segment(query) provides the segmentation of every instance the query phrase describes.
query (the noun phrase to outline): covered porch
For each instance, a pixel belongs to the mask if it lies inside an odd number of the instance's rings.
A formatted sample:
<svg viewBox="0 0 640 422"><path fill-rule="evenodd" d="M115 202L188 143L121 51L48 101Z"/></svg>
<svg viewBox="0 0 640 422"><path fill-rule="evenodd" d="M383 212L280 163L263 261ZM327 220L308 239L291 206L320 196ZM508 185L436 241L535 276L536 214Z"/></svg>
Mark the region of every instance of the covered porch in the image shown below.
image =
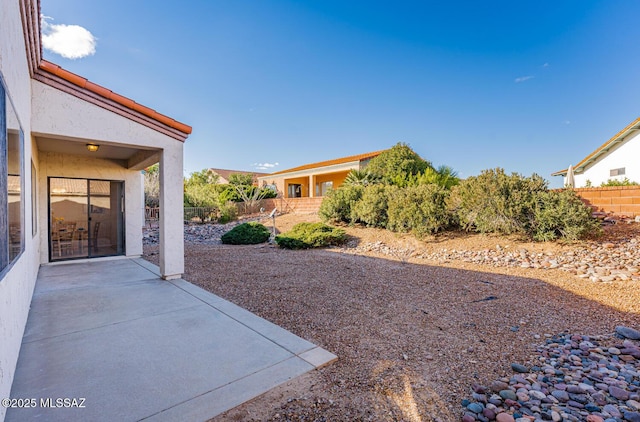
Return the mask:
<svg viewBox="0 0 640 422"><path fill-rule="evenodd" d="M160 273L163 279L180 278L184 269L183 220L183 144L191 128L101 87L46 61L42 61L41 68L32 81L33 91L31 133L33 139L32 158L32 185L34 193L34 227L39 227L40 263L107 256L122 256L135 257L142 255L142 228L144 224L144 191L142 169L160 162Z"/></svg>
<svg viewBox="0 0 640 422"><path fill-rule="evenodd" d="M284 198L303 198L324 197L329 190L337 188L343 183L350 171L349 169L341 171L322 173L315 173L303 176L293 177L284 179Z"/></svg>
<svg viewBox="0 0 640 422"><path fill-rule="evenodd" d="M118 257L42 265L39 273L10 397L35 399L35 407L7 410L6 421L36 420L69 421L206 420L240 404L284 382L336 360L334 355L227 301L180 279L162 281L158 267L140 258Z"/></svg>

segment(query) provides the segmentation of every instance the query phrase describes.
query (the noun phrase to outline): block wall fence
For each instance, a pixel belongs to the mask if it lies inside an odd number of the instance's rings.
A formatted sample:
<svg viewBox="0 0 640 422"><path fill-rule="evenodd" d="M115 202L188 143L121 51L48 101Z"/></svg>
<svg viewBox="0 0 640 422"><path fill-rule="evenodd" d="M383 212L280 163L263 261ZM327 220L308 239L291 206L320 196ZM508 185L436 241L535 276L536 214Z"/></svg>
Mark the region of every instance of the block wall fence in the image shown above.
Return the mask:
<svg viewBox="0 0 640 422"><path fill-rule="evenodd" d="M580 196L584 203L591 207L595 211L610 213L617 215L625 215L631 217L640 216L640 186L616 186L614 187L575 188L575 192Z"/></svg>
<svg viewBox="0 0 640 422"><path fill-rule="evenodd" d="M262 200L261 207L263 207L267 213L274 209L272 208L277 208L279 213L309 214L318 213L323 197L305 197L303 198L271 198Z"/></svg>

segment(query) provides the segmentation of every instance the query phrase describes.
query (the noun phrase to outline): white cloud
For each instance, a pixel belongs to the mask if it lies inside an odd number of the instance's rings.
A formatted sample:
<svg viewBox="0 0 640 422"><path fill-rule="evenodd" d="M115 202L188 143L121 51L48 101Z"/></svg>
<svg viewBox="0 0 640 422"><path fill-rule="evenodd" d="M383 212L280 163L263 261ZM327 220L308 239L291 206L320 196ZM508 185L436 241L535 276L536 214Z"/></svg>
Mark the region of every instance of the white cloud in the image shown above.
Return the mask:
<svg viewBox="0 0 640 422"><path fill-rule="evenodd" d="M532 79L536 76L530 75L526 75L528 76L519 77L514 80L516 82L514 83L519 83L524 82L528 80Z"/></svg>
<svg viewBox="0 0 640 422"><path fill-rule="evenodd" d="M563 122L566 126L567 125L571 124L571 121L570 120L566 120Z"/></svg>
<svg viewBox="0 0 640 422"><path fill-rule="evenodd" d="M272 163L264 162L266 163L254 163L253 166L257 169L261 170L265 170L273 168L279 165L279 163L278 162Z"/></svg>
<svg viewBox="0 0 640 422"><path fill-rule="evenodd" d="M546 62L541 66L544 68L548 68L550 66L548 62Z"/></svg>
<svg viewBox="0 0 640 422"><path fill-rule="evenodd" d="M44 48L67 59L76 59L86 57L95 54L97 40L89 30L77 25L54 24L47 22L53 19L49 17L41 16L42 42Z"/></svg>

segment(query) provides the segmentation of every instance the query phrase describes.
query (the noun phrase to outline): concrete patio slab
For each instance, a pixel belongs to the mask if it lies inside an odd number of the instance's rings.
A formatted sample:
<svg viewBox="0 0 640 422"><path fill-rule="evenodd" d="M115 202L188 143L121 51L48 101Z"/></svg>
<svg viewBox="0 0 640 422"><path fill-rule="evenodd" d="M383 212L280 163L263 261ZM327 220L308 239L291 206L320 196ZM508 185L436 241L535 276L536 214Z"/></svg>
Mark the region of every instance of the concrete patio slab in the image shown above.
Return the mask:
<svg viewBox="0 0 640 422"><path fill-rule="evenodd" d="M41 269L32 303L11 394L15 398L34 398L37 406L24 409L8 409L6 421L39 420L55 421L106 420L136 421L141 420L205 420L236 406L286 381L334 360L335 356L219 297L181 280L165 281L160 279L151 264L133 258L108 261L46 266ZM57 406L56 399L75 399L83 408Z"/></svg>

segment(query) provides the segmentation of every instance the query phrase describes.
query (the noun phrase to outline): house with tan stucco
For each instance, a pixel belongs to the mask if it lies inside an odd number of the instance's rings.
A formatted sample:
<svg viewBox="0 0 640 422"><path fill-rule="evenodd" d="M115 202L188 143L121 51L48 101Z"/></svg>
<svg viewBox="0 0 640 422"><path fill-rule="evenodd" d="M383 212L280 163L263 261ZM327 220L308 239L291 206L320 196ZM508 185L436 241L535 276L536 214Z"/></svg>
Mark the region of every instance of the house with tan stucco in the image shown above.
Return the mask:
<svg viewBox="0 0 640 422"><path fill-rule="evenodd" d="M377 151L362 154L349 156L318 162L303 165L258 177L259 186L272 186L277 190L279 198L304 198L323 197L329 190L338 188L344 181L349 173L353 170L363 170L371 159L379 155L382 151Z"/></svg>
<svg viewBox="0 0 640 422"><path fill-rule="evenodd" d="M142 255L143 199L143 181L140 170L154 163L160 163L160 272L163 279L179 278L184 270L183 221L183 144L191 131L190 127L42 58L39 0L3 0L0 4L0 334L0 398L9 397L21 343L38 271L41 266L60 261L91 260L117 256L133 257ZM4 418L5 409L0 406L0 421Z"/></svg>

